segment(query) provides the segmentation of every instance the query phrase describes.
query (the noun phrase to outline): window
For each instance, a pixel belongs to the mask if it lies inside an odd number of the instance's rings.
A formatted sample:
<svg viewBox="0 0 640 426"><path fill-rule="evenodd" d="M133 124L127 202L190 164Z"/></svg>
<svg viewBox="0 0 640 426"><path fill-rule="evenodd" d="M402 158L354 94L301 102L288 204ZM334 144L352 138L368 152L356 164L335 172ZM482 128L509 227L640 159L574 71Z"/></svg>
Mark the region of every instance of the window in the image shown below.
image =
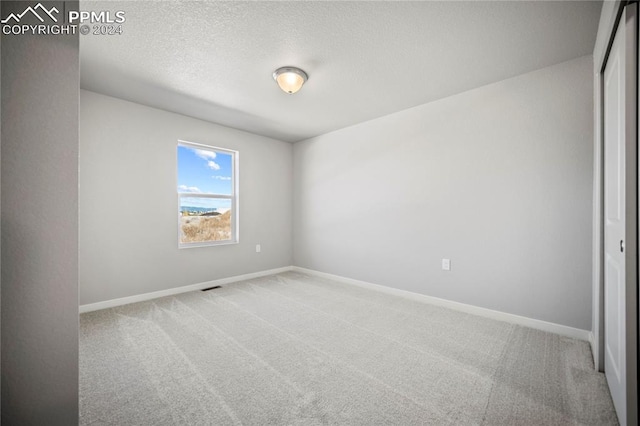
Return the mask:
<svg viewBox="0 0 640 426"><path fill-rule="evenodd" d="M237 175L238 152L236 151L179 141L177 149L177 172L179 247L182 248L234 243L238 242L238 218Z"/></svg>

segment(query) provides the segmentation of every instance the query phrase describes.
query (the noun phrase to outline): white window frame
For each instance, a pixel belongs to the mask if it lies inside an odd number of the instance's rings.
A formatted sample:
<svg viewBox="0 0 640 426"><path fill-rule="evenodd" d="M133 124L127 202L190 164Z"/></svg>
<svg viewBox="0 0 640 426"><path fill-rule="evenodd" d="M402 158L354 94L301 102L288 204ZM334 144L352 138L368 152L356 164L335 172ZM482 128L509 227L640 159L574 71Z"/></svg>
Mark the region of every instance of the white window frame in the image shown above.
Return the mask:
<svg viewBox="0 0 640 426"><path fill-rule="evenodd" d="M234 244L239 244L239 184L238 180L239 174L239 151L196 143L182 140L178 140L176 148L176 188L179 188L178 175L177 147L181 146L228 154L232 155L232 171L231 175L232 179L231 184L232 189L231 195L223 194L201 193L181 192L177 190L177 200L178 208L177 223L178 249L215 246ZM181 198L204 198L227 199L231 199L231 240L220 240L203 242L181 243Z"/></svg>

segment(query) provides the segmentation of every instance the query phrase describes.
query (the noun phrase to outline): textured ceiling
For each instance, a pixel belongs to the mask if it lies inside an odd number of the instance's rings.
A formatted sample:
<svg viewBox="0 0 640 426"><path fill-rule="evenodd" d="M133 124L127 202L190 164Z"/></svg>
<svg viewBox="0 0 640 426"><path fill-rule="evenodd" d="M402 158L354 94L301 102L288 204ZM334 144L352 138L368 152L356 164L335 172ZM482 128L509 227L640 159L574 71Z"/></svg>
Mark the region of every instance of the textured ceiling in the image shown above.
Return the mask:
<svg viewBox="0 0 640 426"><path fill-rule="evenodd" d="M592 53L602 3L573 1L559 2L327 2L323 1L279 2L145 2L104 2L80 1L81 10L124 10L126 14L122 35L81 35L81 86L90 90L287 141L294 142L458 93L493 82ZM278 88L272 78L274 69L288 65L298 66L309 74L309 81L297 95L287 95Z"/></svg>

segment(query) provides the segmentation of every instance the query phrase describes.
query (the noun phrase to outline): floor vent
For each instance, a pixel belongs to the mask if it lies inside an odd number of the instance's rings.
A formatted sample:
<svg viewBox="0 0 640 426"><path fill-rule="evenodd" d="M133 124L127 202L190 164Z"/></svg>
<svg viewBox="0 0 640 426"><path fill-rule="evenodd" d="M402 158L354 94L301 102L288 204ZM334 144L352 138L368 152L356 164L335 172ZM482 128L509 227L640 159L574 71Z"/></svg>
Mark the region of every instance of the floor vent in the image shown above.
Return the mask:
<svg viewBox="0 0 640 426"><path fill-rule="evenodd" d="M215 286L208 288L203 289L200 291L207 291L220 288L222 287L218 285L219 286Z"/></svg>

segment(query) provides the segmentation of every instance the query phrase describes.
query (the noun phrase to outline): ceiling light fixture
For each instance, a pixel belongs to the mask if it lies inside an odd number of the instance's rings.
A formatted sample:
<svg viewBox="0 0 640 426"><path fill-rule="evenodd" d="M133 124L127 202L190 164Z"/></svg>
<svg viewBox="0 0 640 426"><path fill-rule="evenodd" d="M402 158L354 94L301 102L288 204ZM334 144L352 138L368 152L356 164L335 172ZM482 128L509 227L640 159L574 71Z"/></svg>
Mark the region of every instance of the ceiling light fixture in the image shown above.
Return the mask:
<svg viewBox="0 0 640 426"><path fill-rule="evenodd" d="M281 89L288 94L293 94L300 90L303 85L308 79L308 75L301 69L294 67L282 67L273 72L273 78Z"/></svg>

